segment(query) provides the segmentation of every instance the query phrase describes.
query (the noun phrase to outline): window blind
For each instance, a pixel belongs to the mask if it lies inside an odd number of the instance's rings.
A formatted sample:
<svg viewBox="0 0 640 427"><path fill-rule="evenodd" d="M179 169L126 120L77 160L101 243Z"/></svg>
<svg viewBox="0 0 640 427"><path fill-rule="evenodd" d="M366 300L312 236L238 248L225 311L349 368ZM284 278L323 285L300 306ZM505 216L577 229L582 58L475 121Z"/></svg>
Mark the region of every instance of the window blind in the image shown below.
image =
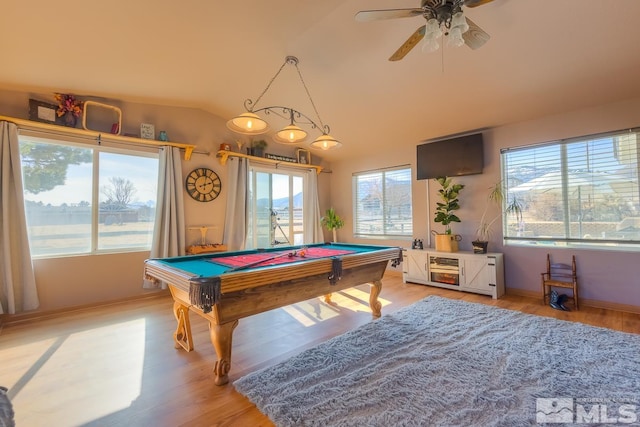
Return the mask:
<svg viewBox="0 0 640 427"><path fill-rule="evenodd" d="M504 150L501 155L504 179L509 200L517 199L523 209L522 221L506 215L505 240L537 243L622 244L640 244L640 196L638 184L639 143L637 130L628 130L559 141L548 144Z"/></svg>

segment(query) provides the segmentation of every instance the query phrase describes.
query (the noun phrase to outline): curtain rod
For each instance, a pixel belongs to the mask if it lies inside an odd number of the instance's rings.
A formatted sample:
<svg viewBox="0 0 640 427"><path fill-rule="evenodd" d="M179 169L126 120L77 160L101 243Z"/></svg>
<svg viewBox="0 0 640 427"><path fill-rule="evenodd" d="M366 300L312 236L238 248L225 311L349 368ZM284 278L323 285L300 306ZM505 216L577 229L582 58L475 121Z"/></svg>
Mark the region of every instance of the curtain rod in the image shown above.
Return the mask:
<svg viewBox="0 0 640 427"><path fill-rule="evenodd" d="M189 161L196 146L195 145L176 142L149 140L133 137L119 135L103 132L68 127L5 116L0 115L0 121L6 121L16 124L20 129L31 130L36 130L68 135L93 138L99 141L102 140L110 142L125 143L156 147L163 147L168 146L177 147L184 150L184 159Z"/></svg>

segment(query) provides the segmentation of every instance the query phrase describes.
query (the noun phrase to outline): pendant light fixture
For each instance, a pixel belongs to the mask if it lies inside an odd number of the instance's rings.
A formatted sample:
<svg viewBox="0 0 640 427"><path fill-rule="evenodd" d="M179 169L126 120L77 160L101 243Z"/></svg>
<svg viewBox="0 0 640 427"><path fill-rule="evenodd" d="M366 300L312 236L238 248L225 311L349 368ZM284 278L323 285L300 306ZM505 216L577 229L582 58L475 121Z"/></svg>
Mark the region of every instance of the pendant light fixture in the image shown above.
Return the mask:
<svg viewBox="0 0 640 427"><path fill-rule="evenodd" d="M289 125L276 132L273 138L276 142L284 144L296 144L304 141L309 134L297 124L306 124L322 133L310 144L312 148L326 150L340 147L342 144L337 140L329 135L330 130L329 126L323 123L298 67L299 59L293 56L287 56L284 62L273 78L269 82L255 102L250 99L245 100L245 112L227 122L227 127L234 132L247 135L256 135L265 133L269 131L269 124L256 114L262 111L265 115L274 114L282 118L289 119ZM269 106L256 109L257 104L269 89L280 73L287 64L292 65L296 68L298 75L316 115L317 122L301 112L293 108L284 106Z"/></svg>

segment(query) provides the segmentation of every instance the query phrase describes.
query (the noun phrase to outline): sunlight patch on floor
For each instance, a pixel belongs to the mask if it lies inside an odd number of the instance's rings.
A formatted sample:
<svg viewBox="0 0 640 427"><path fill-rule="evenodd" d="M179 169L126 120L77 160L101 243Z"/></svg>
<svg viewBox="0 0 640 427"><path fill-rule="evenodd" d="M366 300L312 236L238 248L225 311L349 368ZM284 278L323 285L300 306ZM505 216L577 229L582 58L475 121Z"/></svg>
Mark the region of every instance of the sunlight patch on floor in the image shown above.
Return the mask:
<svg viewBox="0 0 640 427"><path fill-rule="evenodd" d="M15 413L16 425L32 426L50 426L53 419L64 420L66 425L81 425L126 408L140 395L145 351L145 318L86 330L65 336L43 340L7 350L13 355L29 354L21 370L11 374L11 384L5 384L10 390ZM72 408L78 410L61 412L60 408Z"/></svg>
<svg viewBox="0 0 640 427"><path fill-rule="evenodd" d="M340 291L331 295L331 304L326 303L324 296L303 302L280 308L286 313L305 327L309 327L341 315L341 311L348 310L354 312L371 312L369 304L369 293L356 288L351 288L346 290ZM391 301L378 297L378 301L382 304L382 307L389 305Z"/></svg>

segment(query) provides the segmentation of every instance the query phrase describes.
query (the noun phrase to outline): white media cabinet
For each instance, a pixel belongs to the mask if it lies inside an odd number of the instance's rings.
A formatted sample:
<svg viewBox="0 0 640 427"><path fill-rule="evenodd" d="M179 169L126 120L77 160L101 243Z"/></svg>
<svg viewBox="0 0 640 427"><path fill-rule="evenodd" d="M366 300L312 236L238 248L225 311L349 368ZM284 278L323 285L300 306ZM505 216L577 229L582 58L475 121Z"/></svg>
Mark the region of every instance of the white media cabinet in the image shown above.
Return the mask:
<svg viewBox="0 0 640 427"><path fill-rule="evenodd" d="M449 252L440 252L433 250L403 249L403 283L408 282L440 287L450 289L488 295L495 299L500 298L505 292L503 254L495 253L477 254L469 251Z"/></svg>

